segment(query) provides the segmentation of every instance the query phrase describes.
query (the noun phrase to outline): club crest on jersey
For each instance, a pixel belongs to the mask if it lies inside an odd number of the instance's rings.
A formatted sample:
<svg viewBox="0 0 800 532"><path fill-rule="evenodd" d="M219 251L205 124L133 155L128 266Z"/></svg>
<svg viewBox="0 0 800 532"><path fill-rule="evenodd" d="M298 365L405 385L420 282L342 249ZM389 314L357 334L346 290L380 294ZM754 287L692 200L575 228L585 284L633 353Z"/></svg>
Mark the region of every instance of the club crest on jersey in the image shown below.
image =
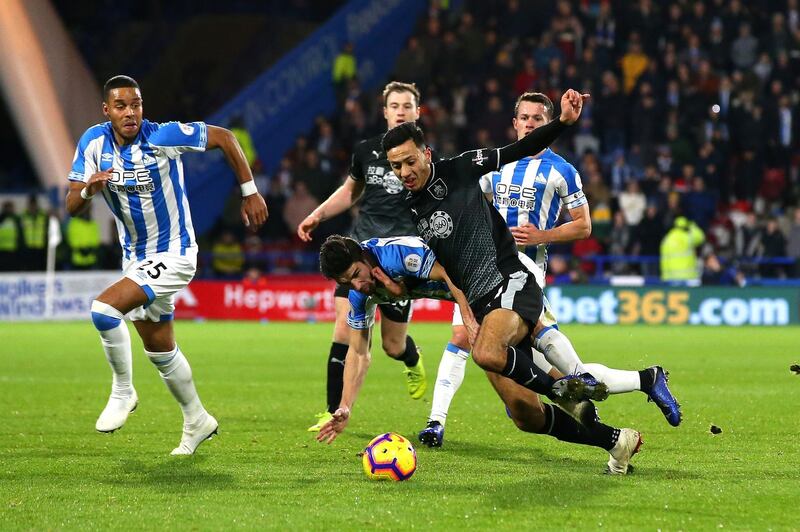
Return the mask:
<svg viewBox="0 0 800 532"><path fill-rule="evenodd" d="M153 157L149 155L145 154L142 158L141 162L142 162L143 165L147 166L156 164L156 159Z"/></svg>
<svg viewBox="0 0 800 532"><path fill-rule="evenodd" d="M435 199L440 200L444 199L448 192L448 188L444 181L440 178L437 178L432 184L428 186L428 190Z"/></svg>
<svg viewBox="0 0 800 532"><path fill-rule="evenodd" d="M441 211L435 211L430 219L430 229L435 237L442 239L449 237L452 234L454 225L451 217L447 212Z"/></svg>

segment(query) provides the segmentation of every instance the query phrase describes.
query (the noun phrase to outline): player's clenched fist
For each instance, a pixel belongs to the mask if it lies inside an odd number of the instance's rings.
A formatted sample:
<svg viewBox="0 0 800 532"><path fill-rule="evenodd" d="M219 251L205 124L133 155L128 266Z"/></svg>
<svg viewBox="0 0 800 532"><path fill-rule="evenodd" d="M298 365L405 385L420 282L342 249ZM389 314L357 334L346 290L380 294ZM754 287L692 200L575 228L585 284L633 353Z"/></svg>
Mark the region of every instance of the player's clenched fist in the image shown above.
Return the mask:
<svg viewBox="0 0 800 532"><path fill-rule="evenodd" d="M561 98L561 111L560 120L569 126L577 120L580 115L584 101L588 99L591 95L587 94L581 94L573 89L568 89Z"/></svg>

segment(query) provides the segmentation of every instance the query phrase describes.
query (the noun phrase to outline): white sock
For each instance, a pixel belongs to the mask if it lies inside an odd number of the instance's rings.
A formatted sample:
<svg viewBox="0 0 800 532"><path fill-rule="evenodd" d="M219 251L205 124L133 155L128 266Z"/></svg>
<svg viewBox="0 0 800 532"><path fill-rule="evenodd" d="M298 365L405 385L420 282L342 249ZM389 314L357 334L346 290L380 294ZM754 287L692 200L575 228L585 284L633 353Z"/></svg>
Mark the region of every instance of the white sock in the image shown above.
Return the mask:
<svg viewBox="0 0 800 532"><path fill-rule="evenodd" d="M640 375L638 371L612 369L600 364L592 363L587 363L585 366L589 372L598 380L604 383L608 386L609 392L613 394L624 393L639 390L641 389Z"/></svg>
<svg viewBox="0 0 800 532"><path fill-rule="evenodd" d="M448 343L444 351L439 367L433 396L431 413L428 421L437 421L445 426L446 419L450 404L453 398L463 381L465 373L466 363L469 353L452 344Z"/></svg>
<svg viewBox="0 0 800 532"><path fill-rule="evenodd" d="M192 377L192 373L189 363L177 345L173 351L165 352L152 352L145 350L146 355L157 368L164 382L181 407L184 417L184 425L192 424L198 420L205 411L197 393Z"/></svg>
<svg viewBox="0 0 800 532"><path fill-rule="evenodd" d="M132 354L130 334L122 313L109 305L94 300L91 307L92 319L99 333L103 349L112 372L112 386L111 397L128 398L133 394L132 381Z"/></svg>
<svg viewBox="0 0 800 532"><path fill-rule="evenodd" d="M549 373L553 366L549 363L541 352L534 348L531 351L534 364L540 368L545 372Z"/></svg>
<svg viewBox="0 0 800 532"><path fill-rule="evenodd" d="M534 344L537 349L542 352L546 359L561 372L566 375L578 373L578 374L588 372L585 366L580 359L568 338L556 328L552 327L545 327L537 336Z"/></svg>

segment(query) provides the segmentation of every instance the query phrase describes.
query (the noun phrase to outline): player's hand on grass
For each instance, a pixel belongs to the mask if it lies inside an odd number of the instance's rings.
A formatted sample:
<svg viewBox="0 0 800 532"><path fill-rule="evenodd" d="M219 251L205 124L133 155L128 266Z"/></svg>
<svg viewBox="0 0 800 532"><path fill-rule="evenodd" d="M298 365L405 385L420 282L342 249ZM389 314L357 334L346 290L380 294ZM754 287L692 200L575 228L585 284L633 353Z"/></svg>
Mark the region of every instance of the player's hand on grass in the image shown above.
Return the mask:
<svg viewBox="0 0 800 532"><path fill-rule="evenodd" d="M309 242L312 240L311 233L313 230L317 228L321 221L321 217L317 213L312 212L297 226L297 234L300 239L305 242Z"/></svg>
<svg viewBox="0 0 800 532"><path fill-rule="evenodd" d="M341 432L343 432L349 420L350 412L349 408L338 408L333 415L333 419L322 426L317 436L317 440L328 444L332 443Z"/></svg>
<svg viewBox="0 0 800 532"><path fill-rule="evenodd" d="M94 174L87 180L86 184L87 194L92 196L100 192L106 187L106 183L113 178L113 169L109 169Z"/></svg>
<svg viewBox="0 0 800 532"><path fill-rule="evenodd" d="M568 89L561 98L561 109L560 120L566 124L570 125L576 122L581 113L583 102L589 98L590 94L582 94L572 89Z"/></svg>
<svg viewBox="0 0 800 532"><path fill-rule="evenodd" d="M370 271L377 281L381 283L392 296L402 298L407 296L407 291L404 283L399 283L390 278L380 267L375 267Z"/></svg>
<svg viewBox="0 0 800 532"><path fill-rule="evenodd" d="M527 223L519 226L510 228L510 230L517 244L525 246L536 245L546 243L544 235L544 231L542 231L532 224Z"/></svg>
<svg viewBox="0 0 800 532"><path fill-rule="evenodd" d="M255 233L266 221L268 217L268 211L264 198L258 193L242 197L241 214L243 224Z"/></svg>

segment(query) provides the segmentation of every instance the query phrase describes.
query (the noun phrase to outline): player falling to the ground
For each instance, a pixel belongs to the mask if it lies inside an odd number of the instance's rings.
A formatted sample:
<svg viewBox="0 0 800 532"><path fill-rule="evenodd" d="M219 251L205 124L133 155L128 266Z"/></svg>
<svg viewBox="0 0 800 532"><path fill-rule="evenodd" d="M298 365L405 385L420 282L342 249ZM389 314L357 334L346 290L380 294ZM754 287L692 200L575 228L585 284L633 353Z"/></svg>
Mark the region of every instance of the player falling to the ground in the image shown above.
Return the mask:
<svg viewBox="0 0 800 532"><path fill-rule="evenodd" d="M184 182L181 154L220 148L240 183L243 198L241 212L244 224L255 230L265 223L268 215L266 204L256 189L252 175L238 142L230 131L200 122L159 124L143 119L143 100L138 84L132 78L120 75L107 80L103 90L103 112L110 121L90 127L80 138L69 177L70 183L65 205L72 216L85 210L94 196L100 193L115 217L123 256L123 277L100 294L92 303L91 315L113 374L110 398L95 424L99 432L112 432L122 427L139 402L132 380L132 352L130 336L123 318L128 315L142 340L146 354L179 404L184 417L183 432L179 446L172 451L173 455L193 454L197 447L217 431L218 421L204 409L195 388L189 363L175 341L173 324L174 294L188 284L195 274L197 249Z"/></svg>
<svg viewBox="0 0 800 532"><path fill-rule="evenodd" d="M349 176L336 191L298 225L297 234L304 241L310 241L312 231L323 221L340 214L359 202L359 214L353 229L353 236L358 240L376 237L387 237L415 234L414 225L403 201L403 186L391 170L381 144L382 134L358 143L354 148ZM423 362L413 339L407 334L411 313L411 305L406 301L380 304L382 348L387 355L404 363L409 394L415 399L422 398L427 386ZM346 318L349 307L347 287L339 287L335 290L335 327L327 364L327 411L317 415L317 422L307 430L315 432L329 420L341 401L345 357L348 351L349 331ZM383 92L383 112L389 129L403 123L416 121L419 117L420 94L415 85L394 81L386 85Z"/></svg>
<svg viewBox="0 0 800 532"><path fill-rule="evenodd" d="M526 353L545 326L539 321L542 311L542 292L533 275L520 261L514 239L501 216L488 202L475 182L482 174L499 169L503 165L540 152L556 139L560 132L579 118L585 96L571 89L561 97L561 116L514 143L499 149L478 149L444 161L433 163L421 130L414 124L401 124L386 133L383 144L392 168L408 191L406 201L417 226L417 231L429 245L453 282L464 292L481 327L473 348L474 361L484 369L515 420L519 414L516 398L529 391L537 375L532 361ZM641 442L639 432L629 429L592 433L593 443L608 449L624 449L628 457L637 450ZM541 429L562 438L570 437L570 427L564 423L559 410L549 405L539 406L537 422ZM608 391L606 386L583 374L577 381L592 389ZM624 473L626 469L611 463L609 470Z"/></svg>
<svg viewBox="0 0 800 532"><path fill-rule="evenodd" d="M351 341L346 362L342 400L331 421L322 427L317 440L331 443L348 424L350 413L363 382L370 362L369 348L371 327L374 322L374 310L377 303L399 297L414 299L421 298L454 299L462 310L465 325L474 332L478 325L463 292L454 285L428 246L417 236L382 239L371 239L360 244L352 239L334 235L326 240L321 249L320 258L321 270L325 276L351 288L350 293L351 310L348 319L351 329ZM597 422L596 412L590 401L576 401L579 397L569 397L570 386L558 386L579 378L574 376L557 380L533 364L536 374L528 384L529 389L520 388L513 394L501 395L505 401L513 400L515 424L523 431L549 434L564 441L602 447L610 451L609 472L626 473L628 462L638 446L630 447L635 442L628 437L630 445L607 446L600 444L621 431ZM542 424L542 418L546 415L537 393L545 395L560 404L571 416L566 415L559 408L548 405L551 420L558 420L558 430L549 430L547 424ZM487 371L487 375L492 382L492 375Z"/></svg>
<svg viewBox="0 0 800 532"><path fill-rule="evenodd" d="M591 221L588 203L583 191L579 174L571 164L547 147L538 154L503 165L499 170L486 173L480 177L481 189L508 225L521 253L529 246L534 247L534 261L526 261L527 256L520 255L540 287L544 289L547 260L547 244L554 242L568 242L588 237L591 232ZM572 373L588 373L608 386L610 394L640 390L655 402L671 425L678 426L682 417L679 406L667 385L667 375L659 365L636 372L612 369L600 364L583 364L568 338L558 330L556 319L547 300L543 298L543 330L537 335L533 355L537 365L556 376ZM435 386L431 410L427 425L419 434L420 441L429 446L442 446L449 406L464 377L469 349L466 330L455 307L452 337L441 359ZM512 123L519 140L552 120L555 107L545 94L528 92L521 95L516 101ZM567 209L571 221L556 226L562 207Z"/></svg>

